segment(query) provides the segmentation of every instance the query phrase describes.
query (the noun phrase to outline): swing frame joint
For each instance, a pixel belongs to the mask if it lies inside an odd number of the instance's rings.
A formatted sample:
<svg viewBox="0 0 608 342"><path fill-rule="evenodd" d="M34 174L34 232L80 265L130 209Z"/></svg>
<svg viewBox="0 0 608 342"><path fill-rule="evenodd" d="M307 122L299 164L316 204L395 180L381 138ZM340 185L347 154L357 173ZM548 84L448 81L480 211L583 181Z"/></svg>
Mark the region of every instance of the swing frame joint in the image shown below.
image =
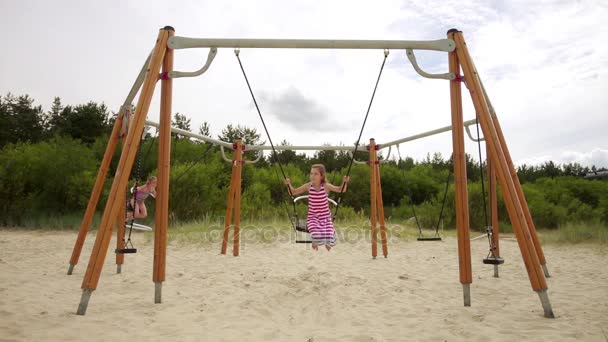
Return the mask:
<svg viewBox="0 0 608 342"><path fill-rule="evenodd" d="M159 79L162 80L168 80L172 77L170 77L169 72L162 72L161 74L160 72Z"/></svg>
<svg viewBox="0 0 608 342"><path fill-rule="evenodd" d="M465 76L463 75L457 74L452 81L454 81L466 83Z"/></svg>

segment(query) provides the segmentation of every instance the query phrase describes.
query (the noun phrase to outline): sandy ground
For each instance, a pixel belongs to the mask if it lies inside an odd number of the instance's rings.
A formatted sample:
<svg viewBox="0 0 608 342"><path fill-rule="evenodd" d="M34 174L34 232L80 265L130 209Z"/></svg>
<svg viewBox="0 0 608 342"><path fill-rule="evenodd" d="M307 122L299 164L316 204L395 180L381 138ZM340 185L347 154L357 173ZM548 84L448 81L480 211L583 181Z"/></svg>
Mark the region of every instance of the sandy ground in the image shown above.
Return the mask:
<svg viewBox="0 0 608 342"><path fill-rule="evenodd" d="M152 281L153 243L146 243L142 232L133 237L139 250L137 254L127 255L122 274L116 274L114 254L109 252L99 285L93 293L86 316L75 315L82 292L80 288L94 241L94 235L88 235L80 261L71 277L66 274L77 232L16 231L1 229L0 234L0 341L329 341L608 341L608 252L592 246L544 246L551 275L548 292L556 319L545 319L538 295L531 288L516 241L502 241L502 253L506 262L500 269L500 278L493 278L493 266L483 265L480 260L486 255L487 243L483 239L472 241L473 268L472 307L464 307L462 286L459 282L456 239L448 238L441 242L393 242L389 247L389 257L372 260L368 242L341 243L332 251L312 251L309 246L283 242L274 244L244 243L240 258L219 255L220 244L185 245L173 243L168 246L167 279L163 284L163 304L154 304L154 285Z"/></svg>

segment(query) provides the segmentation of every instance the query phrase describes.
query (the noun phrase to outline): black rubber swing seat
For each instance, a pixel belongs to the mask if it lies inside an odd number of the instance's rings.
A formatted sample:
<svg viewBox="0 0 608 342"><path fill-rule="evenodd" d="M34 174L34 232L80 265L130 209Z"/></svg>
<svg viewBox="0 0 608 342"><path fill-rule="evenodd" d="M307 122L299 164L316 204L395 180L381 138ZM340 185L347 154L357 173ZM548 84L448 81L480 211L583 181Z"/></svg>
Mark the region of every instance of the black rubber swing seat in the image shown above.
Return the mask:
<svg viewBox="0 0 608 342"><path fill-rule="evenodd" d="M135 248L126 248L122 249L115 249L115 253L118 254L132 254L137 252L137 249Z"/></svg>
<svg viewBox="0 0 608 342"><path fill-rule="evenodd" d="M417 241L440 241L443 239L440 237L419 237L418 236Z"/></svg>
<svg viewBox="0 0 608 342"><path fill-rule="evenodd" d="M309 231L307 227L307 223L306 219L296 219L295 230L298 231L306 233L309 233Z"/></svg>
<svg viewBox="0 0 608 342"><path fill-rule="evenodd" d="M483 259L483 263L486 264L495 265L499 265L504 263L504 259L503 259L499 257L495 257L491 256Z"/></svg>
<svg viewBox="0 0 608 342"><path fill-rule="evenodd" d="M303 226L297 226L294 228L298 231L306 233L309 233L309 231L306 226L302 227Z"/></svg>

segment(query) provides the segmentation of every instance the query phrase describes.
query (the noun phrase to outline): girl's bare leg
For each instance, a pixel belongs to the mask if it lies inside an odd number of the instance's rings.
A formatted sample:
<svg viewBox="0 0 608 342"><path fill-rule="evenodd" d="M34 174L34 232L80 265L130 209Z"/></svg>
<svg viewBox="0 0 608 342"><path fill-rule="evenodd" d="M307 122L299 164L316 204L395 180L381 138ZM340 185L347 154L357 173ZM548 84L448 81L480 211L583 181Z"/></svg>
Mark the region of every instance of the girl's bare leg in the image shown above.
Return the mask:
<svg viewBox="0 0 608 342"><path fill-rule="evenodd" d="M135 205L134 217L137 219L145 218L146 216L142 214L145 212L145 206L142 205L144 204L140 204L136 202ZM143 208L143 213L142 210L142 206Z"/></svg>
<svg viewBox="0 0 608 342"><path fill-rule="evenodd" d="M328 250L326 251L330 251L332 247L328 245L325 245L325 248Z"/></svg>
<svg viewBox="0 0 608 342"><path fill-rule="evenodd" d="M318 245L316 244L312 244L312 248L315 250L318 250Z"/></svg>
<svg viewBox="0 0 608 342"><path fill-rule="evenodd" d="M142 215L141 218L146 218L147 216L147 209L145 205L146 204L142 202L140 206L140 214Z"/></svg>

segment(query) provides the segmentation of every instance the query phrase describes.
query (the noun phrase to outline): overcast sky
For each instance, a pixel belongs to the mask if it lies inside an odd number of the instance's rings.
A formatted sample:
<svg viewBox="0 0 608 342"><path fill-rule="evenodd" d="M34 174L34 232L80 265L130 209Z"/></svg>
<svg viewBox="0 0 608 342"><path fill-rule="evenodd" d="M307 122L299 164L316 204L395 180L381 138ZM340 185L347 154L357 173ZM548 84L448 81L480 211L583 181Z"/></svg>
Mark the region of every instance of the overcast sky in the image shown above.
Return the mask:
<svg viewBox="0 0 608 342"><path fill-rule="evenodd" d="M117 110L126 97L161 28L166 25L174 26L177 36L209 38L264 38L422 40L444 39L450 27L463 32L474 61L496 110L515 164L536 164L551 160L561 163L576 162L589 166L608 167L608 24L608 1L545 0L541 1L352 1L117 1L18 1L0 0L0 29L5 32L0 60L0 94L29 94L47 111L56 95L66 104L75 105L90 101L103 102L113 111ZM365 115L383 57L382 50L312 50L242 49L240 55L274 143L286 140L293 145L351 144L355 142ZM380 143L450 125L449 81L422 78L413 70L403 51L394 50L390 53L363 136L363 142L373 137ZM192 119L192 130L196 132L203 121L208 121L215 138L228 123L263 129L232 49L221 49L208 71L200 77L174 80L173 112L179 112ZM419 160L428 153L441 152L447 159L451 150L451 134L444 134L401 145L401 153ZM176 50L175 70L192 71L201 67L207 58L208 49ZM447 53L417 52L418 63L428 72L447 73ZM466 120L475 118L469 95L463 93ZM158 86L148 118L158 122ZM465 147L468 153L477 156L477 145L467 139Z"/></svg>

